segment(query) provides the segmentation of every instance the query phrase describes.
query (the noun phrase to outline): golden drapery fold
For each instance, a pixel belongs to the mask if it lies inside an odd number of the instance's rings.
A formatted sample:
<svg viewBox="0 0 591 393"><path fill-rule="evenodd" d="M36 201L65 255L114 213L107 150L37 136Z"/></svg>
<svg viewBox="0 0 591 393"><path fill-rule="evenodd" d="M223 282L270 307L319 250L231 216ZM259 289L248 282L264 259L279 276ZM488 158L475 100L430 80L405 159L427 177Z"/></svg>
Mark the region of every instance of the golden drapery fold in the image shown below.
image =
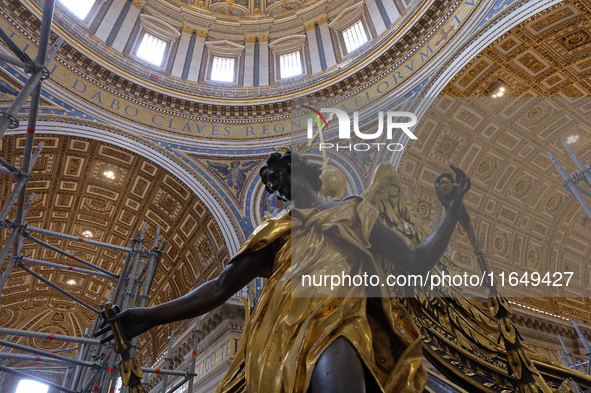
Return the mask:
<svg viewBox="0 0 591 393"><path fill-rule="evenodd" d="M342 336L351 342L383 393L409 393L422 391L428 375L421 365L423 359L420 332L400 302L385 295L380 298L369 298L364 296L365 287L341 286L329 295L326 288L317 288L301 285L301 275L360 274L383 274L370 252L369 236L379 213L373 206L359 197L352 197L321 211L317 209L293 209L263 222L242 246L238 253L254 252L272 244L278 249L273 265L273 272L263 288L257 304L245 326L240 347L227 373L215 392L220 393L242 392L255 393L306 393L316 363L322 354L337 337Z"/></svg>

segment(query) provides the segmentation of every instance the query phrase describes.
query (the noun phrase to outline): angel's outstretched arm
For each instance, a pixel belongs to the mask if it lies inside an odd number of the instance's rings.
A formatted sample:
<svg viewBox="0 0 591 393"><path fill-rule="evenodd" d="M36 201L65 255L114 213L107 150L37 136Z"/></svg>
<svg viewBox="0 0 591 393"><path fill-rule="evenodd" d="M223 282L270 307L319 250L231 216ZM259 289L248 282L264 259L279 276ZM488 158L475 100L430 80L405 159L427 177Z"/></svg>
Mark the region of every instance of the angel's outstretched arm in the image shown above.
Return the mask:
<svg viewBox="0 0 591 393"><path fill-rule="evenodd" d="M456 174L456 178L452 185L452 189L446 195L438 191L438 197L445 208L444 216L434 231L412 250L400 236L378 219L372 230L370 237L373 252L401 267L409 273L418 274L426 274L439 260L443 255L450 241L460 216L464 196L471 186L470 180L463 171L456 167L450 165ZM453 179L452 174L443 174L437 178L436 187L438 187L442 178Z"/></svg>
<svg viewBox="0 0 591 393"><path fill-rule="evenodd" d="M108 322L120 321L125 335L130 339L156 326L199 316L221 305L258 275L262 277L274 259L273 247L268 246L256 252L240 254L231 261L218 277L203 284L183 296L168 302L151 307L135 308L129 309L111 318ZM97 336L105 333L111 328L107 326L94 335ZM109 341L113 336L108 336L101 341Z"/></svg>

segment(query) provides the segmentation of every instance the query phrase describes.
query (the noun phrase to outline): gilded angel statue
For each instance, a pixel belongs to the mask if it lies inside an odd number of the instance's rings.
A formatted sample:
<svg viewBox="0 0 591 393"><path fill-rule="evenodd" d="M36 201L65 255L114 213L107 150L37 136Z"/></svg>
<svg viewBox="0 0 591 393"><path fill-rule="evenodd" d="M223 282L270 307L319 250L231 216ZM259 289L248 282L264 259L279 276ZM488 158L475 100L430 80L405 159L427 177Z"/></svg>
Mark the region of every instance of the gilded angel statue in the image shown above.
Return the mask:
<svg viewBox="0 0 591 393"><path fill-rule="evenodd" d="M437 196L445 208L442 220L430 234L407 202L393 167L385 163L378 167L371 186L363 194L336 201L327 201L319 197L321 168L290 151L283 154L273 153L259 172L268 192L290 202L289 207L274 218L268 218L255 230L219 276L175 300L151 307L129 309L105 321L118 324L127 338L132 338L156 326L201 315L219 306L256 277L268 277L256 306L246 324L240 349L215 393L245 392L252 393L301 393L422 392L428 377L422 363L424 355L438 368L464 380L470 392L496 392L516 390L523 392L553 392L531 361L536 356L519 345L518 335L506 315L500 315L509 308L504 298L494 297L490 308L451 289L438 289L427 298L422 293L398 301L386 289L380 289L382 296L370 295L366 286L341 285L336 288L308 288L300 284L300 278L306 275L331 276L338 275L361 276L369 272L382 278L395 270L421 275L456 266L444 253L462 213L464 196L470 188L470 181L463 171L451 165L456 177L444 173L436 179ZM567 377L590 383L582 375L553 366L537 357L536 363L547 376L552 373L557 386ZM568 393L568 385L562 384L558 391ZM101 336L109 330L108 326L96 333Z"/></svg>
<svg viewBox="0 0 591 393"><path fill-rule="evenodd" d="M328 294L325 289L315 292L294 284L304 274L334 275L345 274L358 276L369 271L383 275L399 271L422 274L457 268L453 261L444 253L458 220L466 227L466 213L461 200L470 187L470 181L460 169L452 167L456 175L442 174L436 181L437 196L445 207L443 219L431 234L407 201L394 168L385 162L377 168L371 185L361 196L326 202L318 196L321 168L288 151L284 154L273 153L259 173L268 191L289 202L291 207L274 218L267 218L251 235L218 278L204 284L182 297L154 307L130 309L106 321L118 324L129 339L158 325L198 316L220 305L255 277L268 277L267 282L245 327L240 349L216 393L245 392L389 392L422 392L428 379L422 363L424 355L440 371L471 392L567 393L574 392L570 380L585 388L591 387L591 376L557 365L521 345L519 335L509 318L510 308L507 301L496 293L484 304L478 299L468 298L454 288L437 288L427 296L418 290L415 296L398 300L387 293L380 297L364 296L367 288L343 286ZM109 331L107 326L96 334L101 335ZM478 258L484 258L476 248Z"/></svg>
<svg viewBox="0 0 591 393"><path fill-rule="evenodd" d="M410 273L423 274L431 269L444 254L460 216L463 197L470 188L470 180L460 169L452 167L456 175L449 194L437 194L445 209L444 216L436 229L413 248L379 217L390 196L379 196L388 188L370 188L364 196L353 196L340 201L327 201L317 196L322 184L320 167L287 150L285 154L273 153L259 172L267 191L291 202L290 207L276 217L266 219L253 233L219 276L177 299L153 307L129 309L108 319L109 323L118 322L125 336L132 338L156 326L201 315L219 306L256 277L268 278L255 308L244 329L242 346L216 392L300 393L417 392L423 391L427 375L421 363L423 358L421 334L411 316L399 301L389 296L377 297L364 296L365 287L342 285L332 293L321 292L314 295L293 282L304 274L335 274L362 275L368 271L381 275L385 274L375 259L384 259ZM109 330L108 326L96 333L101 336Z"/></svg>

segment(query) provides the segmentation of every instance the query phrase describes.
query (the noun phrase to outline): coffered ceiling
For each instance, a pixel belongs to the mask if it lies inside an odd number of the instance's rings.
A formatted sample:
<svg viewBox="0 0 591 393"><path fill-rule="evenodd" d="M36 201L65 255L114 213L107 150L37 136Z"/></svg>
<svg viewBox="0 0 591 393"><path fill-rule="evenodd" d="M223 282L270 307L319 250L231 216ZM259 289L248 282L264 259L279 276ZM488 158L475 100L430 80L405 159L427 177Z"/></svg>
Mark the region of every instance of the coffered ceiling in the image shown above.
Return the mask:
<svg viewBox="0 0 591 393"><path fill-rule="evenodd" d="M444 89L439 99L425 115L418 133L419 140L411 143L405 152L400 171L409 189L410 198L424 219L435 222L441 213L432 185L437 174L448 170L447 163L454 163L466 171L474 183L466 202L489 261L496 271L575 271L575 277L588 287L589 267L591 260L591 221L571 194L562 188L562 179L546 153L552 151L569 172L577 169L562 145L570 136L577 140L569 146L586 162L591 162L591 125L589 118L591 87L591 10L586 2L565 2L512 29L478 55ZM576 297L543 298L553 289L530 288L522 289L503 288L503 295L528 296L518 301L548 312L581 321L591 321L591 306L588 299ZM461 262L468 271L478 271L473 251L463 231L459 230L453 246ZM541 99L522 99L491 98L504 86L504 97L562 97ZM487 97L488 98L467 100L458 97Z"/></svg>
<svg viewBox="0 0 591 393"><path fill-rule="evenodd" d="M222 263L228 260L228 252L219 230L210 213L193 193L171 173L146 159L122 148L95 140L62 136L38 135L35 140L46 144L33 172L34 180L29 183L28 190L37 194L27 218L28 225L82 237L87 230L92 233L91 239L127 247L135 229L140 229L144 221L148 223L145 247L151 248L157 224L161 226L160 239L168 241L166 252L156 274L149 303L156 304L181 296L197 285L218 274ZM6 286L0 296L0 325L6 327L80 336L94 319L94 314L17 268L10 275ZM96 308L107 299L111 288L116 282L108 279L44 267L36 266L30 268ZM126 254L85 244L39 236L51 244L94 264L119 274ZM27 241L23 251L24 256L46 261L81 267L86 267ZM0 141L1 155L10 162L20 163L25 141L25 136L8 136ZM166 342L169 329L178 328L178 324L162 329L157 329L145 336L146 344L142 353L155 359L161 345ZM0 179L0 192L4 201L14 183L9 176L3 175ZM62 343L35 340L35 345L42 347L66 346ZM115 177L111 180L103 174L111 170ZM1 232L1 241L7 241L7 230Z"/></svg>

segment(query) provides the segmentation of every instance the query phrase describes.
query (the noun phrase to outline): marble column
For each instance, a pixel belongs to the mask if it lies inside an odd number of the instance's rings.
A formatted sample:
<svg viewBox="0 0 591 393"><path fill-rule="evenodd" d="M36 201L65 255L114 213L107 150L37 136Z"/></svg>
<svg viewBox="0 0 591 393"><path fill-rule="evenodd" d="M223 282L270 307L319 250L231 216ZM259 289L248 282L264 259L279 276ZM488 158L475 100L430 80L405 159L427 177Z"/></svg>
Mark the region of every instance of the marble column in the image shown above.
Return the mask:
<svg viewBox="0 0 591 393"><path fill-rule="evenodd" d="M248 87L254 86L254 74L255 52L255 45L256 37L246 37L245 42L245 54L244 65L243 82L243 86Z"/></svg>
<svg viewBox="0 0 591 393"><path fill-rule="evenodd" d="M388 27L392 24L394 24L401 16L395 3L394 0L374 0L379 4L381 3L383 7L383 11L385 12L390 23Z"/></svg>
<svg viewBox="0 0 591 393"><path fill-rule="evenodd" d="M260 68L260 44L258 40L258 38L255 42L254 47L254 67L253 71L254 87L258 87L260 84L259 80L260 80L259 74Z"/></svg>
<svg viewBox="0 0 591 393"><path fill-rule="evenodd" d="M375 0L364 0L367 7L369 14L377 35L381 35L387 28L385 21Z"/></svg>
<svg viewBox="0 0 591 393"><path fill-rule="evenodd" d="M104 17L100 23L96 32L95 36L105 42L106 42L115 24L125 5L127 1L125 0L114 0Z"/></svg>
<svg viewBox="0 0 591 393"><path fill-rule="evenodd" d="M318 45L318 41L316 35L315 27L316 23L312 22L313 23L306 24L305 27L307 37L307 41L309 50L311 69L312 74L315 74L323 70L322 69L321 58Z"/></svg>
<svg viewBox="0 0 591 393"><path fill-rule="evenodd" d="M335 54L335 50L327 22L327 20L323 20L324 23L319 23L319 29L321 34L322 40L322 45L327 69L337 64Z"/></svg>
<svg viewBox="0 0 591 393"><path fill-rule="evenodd" d="M190 61L190 65L188 71L187 79L193 81L198 81L203 55L205 44L205 38L208 33L201 31L196 31L195 42L193 49L192 57L187 61Z"/></svg>
<svg viewBox="0 0 591 393"><path fill-rule="evenodd" d="M259 86L269 85L269 47L268 43L269 39L267 35L266 37L259 37L259 63L258 61L259 67Z"/></svg>
<svg viewBox="0 0 591 393"><path fill-rule="evenodd" d="M192 34L192 30L184 28L183 29L179 42L173 64L171 75L179 78L183 76L183 71L185 67L185 63L187 58L189 46L191 40Z"/></svg>
<svg viewBox="0 0 591 393"><path fill-rule="evenodd" d="M142 2L133 1L124 19L122 24L119 29L112 45L113 48L123 53L123 51L128 41L143 6Z"/></svg>

